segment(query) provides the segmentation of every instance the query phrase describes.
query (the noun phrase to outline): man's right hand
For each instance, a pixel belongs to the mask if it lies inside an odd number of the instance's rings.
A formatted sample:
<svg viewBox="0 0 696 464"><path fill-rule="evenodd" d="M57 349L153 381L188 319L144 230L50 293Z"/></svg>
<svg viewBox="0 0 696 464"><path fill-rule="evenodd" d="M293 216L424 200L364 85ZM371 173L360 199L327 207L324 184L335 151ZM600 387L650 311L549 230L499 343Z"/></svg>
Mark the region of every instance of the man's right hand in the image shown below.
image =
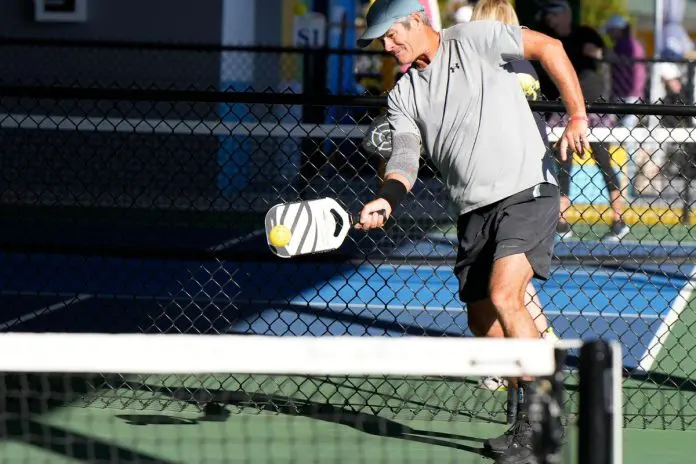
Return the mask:
<svg viewBox="0 0 696 464"><path fill-rule="evenodd" d="M588 134L588 124L586 116L577 117L573 115L568 123L561 137L556 143L556 147L559 148L561 161L566 161L568 158L568 150L569 148L574 152L584 158L586 153L588 153L590 149L589 143L587 138Z"/></svg>
<svg viewBox="0 0 696 464"><path fill-rule="evenodd" d="M392 212L390 204L384 198L379 198L366 204L361 211L360 216L360 222L355 227L358 229L366 230L383 227ZM386 214L382 214L383 210Z"/></svg>

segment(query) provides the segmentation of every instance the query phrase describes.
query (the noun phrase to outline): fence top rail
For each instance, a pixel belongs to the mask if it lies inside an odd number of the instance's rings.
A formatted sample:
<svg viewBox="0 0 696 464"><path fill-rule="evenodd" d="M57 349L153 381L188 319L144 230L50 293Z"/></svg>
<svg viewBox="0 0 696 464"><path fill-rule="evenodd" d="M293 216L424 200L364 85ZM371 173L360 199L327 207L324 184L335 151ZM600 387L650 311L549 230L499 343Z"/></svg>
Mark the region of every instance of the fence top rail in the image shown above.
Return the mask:
<svg viewBox="0 0 696 464"><path fill-rule="evenodd" d="M360 123L352 124L320 124L273 122L254 122L195 119L161 119L142 117L119 118L107 117L79 117L34 113L0 113L0 129L15 129L69 131L85 131L89 132L196 135L236 136L277 137L352 138L360 139L369 131L369 125ZM671 128L657 127L652 129L642 128L606 128L598 127L591 130L588 138L588 142L622 143L629 142L662 144L666 142L681 143L696 143L696 128ZM550 141L558 141L563 133L565 126L547 127L547 132Z"/></svg>
<svg viewBox="0 0 696 464"><path fill-rule="evenodd" d="M28 85L0 85L0 95L8 97L65 100L110 100L188 102L254 104L298 106L307 106L382 107L386 105L386 96L354 95L336 95L321 93L237 92L214 90L183 90L123 88L53 86ZM611 103L599 102L587 104L587 111L591 113L604 114L625 114L692 117L696 117L696 105ZM560 101L534 101L529 103L533 111L565 113L565 108Z"/></svg>
<svg viewBox="0 0 696 464"><path fill-rule="evenodd" d="M172 51L217 52L235 52L268 53L278 54L282 53L297 54L366 55L377 55L390 56L384 51L376 50L331 48L327 46L318 48L294 47L275 45L252 45L208 43L148 42L135 41L103 40L98 41L70 39L56 39L21 37L7 37L0 36L0 46L10 47L15 46L29 46L59 48L85 48L108 49L141 50Z"/></svg>
<svg viewBox="0 0 696 464"><path fill-rule="evenodd" d="M309 54L350 55L375 55L389 57L388 53L383 50L371 50L352 48L334 48L327 45L323 47L313 48L263 44L225 44L200 42L196 43L170 42L158 42L107 40L64 39L48 38L18 37L0 36L0 46L39 46L55 48L83 48L141 50L174 51L190 51L270 53L278 54L285 53L305 55ZM600 62L634 62L655 63L696 64L696 61L682 58L649 57L637 58L630 58L613 55L596 60Z"/></svg>

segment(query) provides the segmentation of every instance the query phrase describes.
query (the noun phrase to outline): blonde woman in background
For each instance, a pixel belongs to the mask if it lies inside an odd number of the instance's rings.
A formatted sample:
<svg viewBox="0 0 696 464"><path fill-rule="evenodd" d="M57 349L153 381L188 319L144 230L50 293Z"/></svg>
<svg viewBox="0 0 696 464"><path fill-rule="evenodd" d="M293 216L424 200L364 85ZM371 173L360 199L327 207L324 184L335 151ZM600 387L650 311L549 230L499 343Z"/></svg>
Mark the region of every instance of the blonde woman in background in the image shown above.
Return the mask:
<svg viewBox="0 0 696 464"><path fill-rule="evenodd" d="M498 21L507 24L519 25L519 21L514 9L508 0L479 0L472 12L471 21L490 20ZM519 60L506 63L505 68L509 71L517 74L522 88L528 99L535 100L539 97L539 86L538 77L532 64L525 60ZM557 337L550 326L546 317L542 312L542 306L534 285L530 282L527 288L525 299L525 306L534 320L536 326L543 338L558 341ZM494 391L506 390L507 382L499 377L488 377L481 382L480 387ZM549 145L545 122L539 114L534 114L537 125L545 146Z"/></svg>

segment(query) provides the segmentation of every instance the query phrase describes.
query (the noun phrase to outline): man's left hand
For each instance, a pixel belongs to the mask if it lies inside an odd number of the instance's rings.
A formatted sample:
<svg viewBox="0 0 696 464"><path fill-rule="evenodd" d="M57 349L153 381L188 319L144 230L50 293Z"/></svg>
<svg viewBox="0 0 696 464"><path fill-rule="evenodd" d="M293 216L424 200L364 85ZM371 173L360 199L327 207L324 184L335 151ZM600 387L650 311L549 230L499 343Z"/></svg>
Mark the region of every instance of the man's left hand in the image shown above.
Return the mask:
<svg viewBox="0 0 696 464"><path fill-rule="evenodd" d="M566 161L568 158L568 147L574 152L579 154L581 158L584 158L585 152L590 150L589 142L587 137L588 133L588 123L586 117L571 117L571 118L556 146L560 149L560 156L562 161Z"/></svg>

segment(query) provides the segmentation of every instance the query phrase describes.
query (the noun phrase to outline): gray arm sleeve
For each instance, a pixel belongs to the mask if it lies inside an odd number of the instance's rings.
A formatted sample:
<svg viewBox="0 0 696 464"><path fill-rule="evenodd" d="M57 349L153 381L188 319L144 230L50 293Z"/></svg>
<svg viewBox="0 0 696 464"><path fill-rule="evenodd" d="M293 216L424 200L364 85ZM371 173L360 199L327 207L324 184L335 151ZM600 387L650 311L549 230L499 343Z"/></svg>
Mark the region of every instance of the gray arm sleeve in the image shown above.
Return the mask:
<svg viewBox="0 0 696 464"><path fill-rule="evenodd" d="M416 183L419 166L420 150L420 140L415 134L407 133L402 133L393 135L392 144L392 153L386 166L385 174L397 173L403 175L410 183L412 188Z"/></svg>

